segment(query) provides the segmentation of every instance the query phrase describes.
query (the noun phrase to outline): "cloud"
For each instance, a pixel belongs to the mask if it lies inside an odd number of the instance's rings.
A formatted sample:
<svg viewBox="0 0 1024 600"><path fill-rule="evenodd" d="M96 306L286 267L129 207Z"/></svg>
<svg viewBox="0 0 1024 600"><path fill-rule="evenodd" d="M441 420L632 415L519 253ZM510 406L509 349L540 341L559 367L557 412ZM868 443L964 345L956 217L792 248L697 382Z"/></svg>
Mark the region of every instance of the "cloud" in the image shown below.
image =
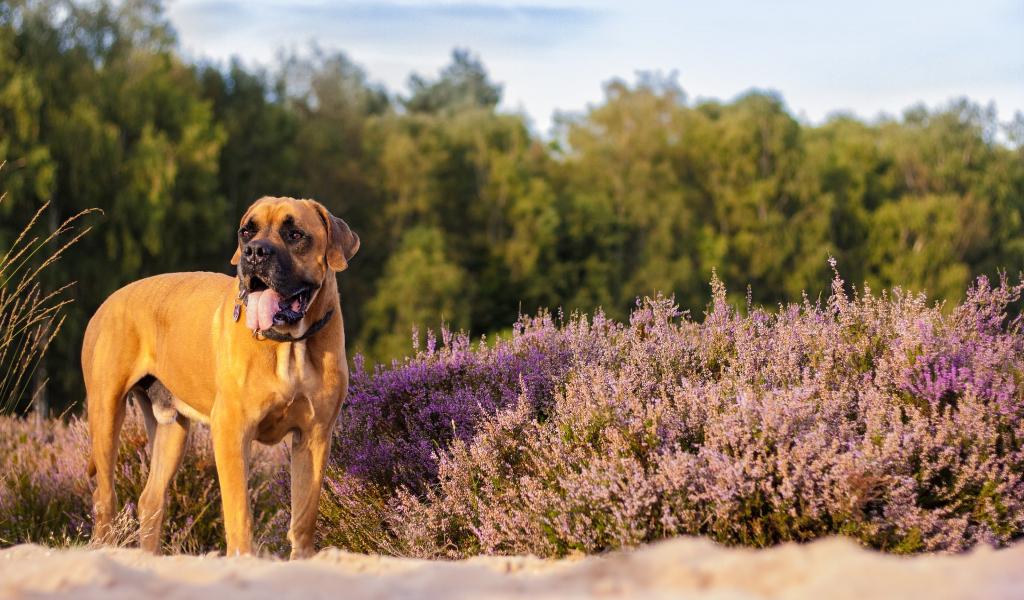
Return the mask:
<svg viewBox="0 0 1024 600"><path fill-rule="evenodd" d="M366 69L370 79L398 92L404 89L410 72L432 77L449 61L452 47L469 48L483 60L494 81L504 84L504 107L528 111L541 131L546 130L554 109L579 110L602 99L601 83L615 76L630 79L636 70L679 71L682 85L692 97L730 98L755 85L780 90L794 111L816 122L838 108L871 118L881 110L895 114L919 100L934 105L960 95L997 103L1005 118L1024 107L1024 5L1018 0L977 0L969 6L950 0L863 0L854 6L824 4L815 0L687 2L670 0L387 0L383 2L314 0L173 0L168 9L187 57L223 60L236 54L248 63L272 64L279 49L302 51L313 41L328 51L341 50Z"/></svg>
<svg viewBox="0 0 1024 600"><path fill-rule="evenodd" d="M577 33L599 23L603 13L597 9L575 6L556 6L537 4L490 4L478 2L431 2L423 3L377 2L245 2L238 0L197 0L172 6L172 18L194 44L226 36L231 37L244 33L260 35L271 41L291 38L316 39L329 43L349 44L369 41L401 45L412 45L443 40L449 45L461 38L465 44L484 39L515 45L553 46L563 43Z"/></svg>

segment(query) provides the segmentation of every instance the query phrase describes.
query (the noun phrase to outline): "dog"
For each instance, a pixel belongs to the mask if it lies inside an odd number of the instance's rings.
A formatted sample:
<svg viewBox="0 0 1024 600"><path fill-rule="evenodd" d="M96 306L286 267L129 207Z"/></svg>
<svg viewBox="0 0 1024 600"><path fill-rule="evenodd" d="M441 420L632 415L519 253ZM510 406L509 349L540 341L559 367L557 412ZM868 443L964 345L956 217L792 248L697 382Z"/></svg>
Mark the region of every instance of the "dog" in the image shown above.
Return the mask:
<svg viewBox="0 0 1024 600"><path fill-rule="evenodd" d="M345 270L361 242L348 225L314 200L266 197L257 200L242 216L232 265L237 266L237 276L197 272L164 274L136 281L114 292L99 308L87 326L81 355L91 447L88 475L96 480L93 491L94 541L109 544L116 501L113 480L119 435L129 395L143 408L152 456L148 478L138 503L140 547L156 554L159 550L167 488L180 464L191 420L209 423L221 495L228 555L252 554L252 520L247 485L251 441L274 445L291 433L291 520L288 534L292 559L311 556L321 487L335 420L349 388L343 325L336 273Z"/></svg>

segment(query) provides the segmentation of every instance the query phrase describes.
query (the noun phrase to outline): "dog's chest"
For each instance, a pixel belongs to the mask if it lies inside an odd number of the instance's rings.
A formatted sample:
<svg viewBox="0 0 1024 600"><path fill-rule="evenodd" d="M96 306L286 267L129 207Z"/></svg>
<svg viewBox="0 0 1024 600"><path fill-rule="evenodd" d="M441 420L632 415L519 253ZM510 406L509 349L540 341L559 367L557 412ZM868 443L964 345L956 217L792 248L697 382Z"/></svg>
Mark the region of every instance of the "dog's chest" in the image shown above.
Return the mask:
<svg viewBox="0 0 1024 600"><path fill-rule="evenodd" d="M316 369L310 359L306 342L279 343L276 353L275 371L280 393L285 396L292 396L314 391L318 379Z"/></svg>
<svg viewBox="0 0 1024 600"><path fill-rule="evenodd" d="M319 411L318 407L326 390L321 371L310 357L305 342L279 344L276 350L274 370L275 378L274 390L266 403L262 405L262 409L255 437L259 441L265 443L277 443L287 432L297 428L301 430Z"/></svg>

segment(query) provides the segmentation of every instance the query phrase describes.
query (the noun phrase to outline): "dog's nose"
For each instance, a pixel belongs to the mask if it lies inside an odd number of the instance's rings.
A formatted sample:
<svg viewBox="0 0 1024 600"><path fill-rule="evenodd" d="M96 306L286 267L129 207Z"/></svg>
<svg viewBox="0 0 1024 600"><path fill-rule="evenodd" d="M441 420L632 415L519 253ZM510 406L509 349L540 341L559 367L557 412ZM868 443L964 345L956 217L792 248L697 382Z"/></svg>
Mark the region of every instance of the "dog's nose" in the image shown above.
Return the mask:
<svg viewBox="0 0 1024 600"><path fill-rule="evenodd" d="M273 255L275 251L273 245L264 240L256 240L247 244L244 249L244 256L250 261L256 263L261 262Z"/></svg>

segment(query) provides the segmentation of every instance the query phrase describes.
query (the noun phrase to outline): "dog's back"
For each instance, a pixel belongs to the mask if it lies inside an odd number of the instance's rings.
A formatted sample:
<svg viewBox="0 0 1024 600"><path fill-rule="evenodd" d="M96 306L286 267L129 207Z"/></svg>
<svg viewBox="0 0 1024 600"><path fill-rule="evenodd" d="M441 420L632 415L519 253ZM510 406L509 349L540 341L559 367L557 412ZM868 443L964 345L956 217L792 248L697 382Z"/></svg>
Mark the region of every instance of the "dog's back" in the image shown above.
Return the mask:
<svg viewBox="0 0 1024 600"><path fill-rule="evenodd" d="M126 388L147 373L146 368L161 354L171 351L185 355L185 364L194 363L186 358L209 353L212 333L209 328L216 312L231 293L235 280L227 275L202 272L157 275L134 282L116 291L99 307L86 328L82 352L82 367L87 390L101 371L105 381L110 379L109 369L114 365L132 365L135 369L127 369L120 384ZM201 347L170 348L164 342L168 336L174 339L189 339ZM208 318L182 318L185 312L205 314ZM193 332L182 329L198 329Z"/></svg>

